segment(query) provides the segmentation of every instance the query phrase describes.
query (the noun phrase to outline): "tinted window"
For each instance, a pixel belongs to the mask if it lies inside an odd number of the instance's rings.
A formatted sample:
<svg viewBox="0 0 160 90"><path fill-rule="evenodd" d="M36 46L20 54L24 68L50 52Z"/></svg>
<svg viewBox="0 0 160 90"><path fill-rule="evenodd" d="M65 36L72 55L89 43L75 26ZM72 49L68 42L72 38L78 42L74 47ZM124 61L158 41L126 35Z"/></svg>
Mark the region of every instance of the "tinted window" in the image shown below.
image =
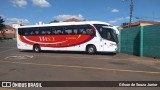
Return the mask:
<svg viewBox="0 0 160 90"><path fill-rule="evenodd" d="M51 33L51 27L34 27L32 28L20 28L18 29L18 33L21 35L26 35L24 36L31 35L50 35Z"/></svg>
<svg viewBox="0 0 160 90"><path fill-rule="evenodd" d="M79 28L79 32L80 34L93 35L94 33L94 32L91 26L89 25L80 25Z"/></svg>
<svg viewBox="0 0 160 90"><path fill-rule="evenodd" d="M55 27L55 33L56 35L60 35L64 33L63 31L63 27Z"/></svg>
<svg viewBox="0 0 160 90"><path fill-rule="evenodd" d="M36 31L39 31L39 34L37 35L50 35L51 33L51 27L40 27L36 29L38 30Z"/></svg>
<svg viewBox="0 0 160 90"><path fill-rule="evenodd" d="M24 29L23 28L19 28L18 31L19 36L20 35L24 35Z"/></svg>
<svg viewBox="0 0 160 90"><path fill-rule="evenodd" d="M64 27L64 34L70 35L68 34L73 34L73 27L69 26L65 26L67 27Z"/></svg>
<svg viewBox="0 0 160 90"><path fill-rule="evenodd" d="M102 26L109 26L107 25L97 24L95 25L94 25L98 31L102 38L106 39L111 41L118 42L118 39L116 34L114 30L110 28L105 28Z"/></svg>
<svg viewBox="0 0 160 90"><path fill-rule="evenodd" d="M90 25L75 25L71 26L60 26L46 27L39 27L25 28L20 28L18 29L18 33L21 35L26 35L24 36L31 35L70 35L74 34L72 35L78 34L89 35L93 35L94 33L94 32L91 27Z"/></svg>

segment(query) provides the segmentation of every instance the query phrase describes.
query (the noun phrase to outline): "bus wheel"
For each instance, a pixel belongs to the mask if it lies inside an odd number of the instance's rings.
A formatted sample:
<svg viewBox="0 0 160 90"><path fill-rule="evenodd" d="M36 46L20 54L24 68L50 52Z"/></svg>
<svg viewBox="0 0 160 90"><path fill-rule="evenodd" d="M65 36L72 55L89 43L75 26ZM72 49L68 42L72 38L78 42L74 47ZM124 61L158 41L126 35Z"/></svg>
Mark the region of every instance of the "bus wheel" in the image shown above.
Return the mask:
<svg viewBox="0 0 160 90"><path fill-rule="evenodd" d="M94 45L90 45L86 47L88 48L86 50L88 54L95 54L96 52L96 47Z"/></svg>
<svg viewBox="0 0 160 90"><path fill-rule="evenodd" d="M33 46L33 51L37 53L41 51L41 49L39 45L37 44Z"/></svg>

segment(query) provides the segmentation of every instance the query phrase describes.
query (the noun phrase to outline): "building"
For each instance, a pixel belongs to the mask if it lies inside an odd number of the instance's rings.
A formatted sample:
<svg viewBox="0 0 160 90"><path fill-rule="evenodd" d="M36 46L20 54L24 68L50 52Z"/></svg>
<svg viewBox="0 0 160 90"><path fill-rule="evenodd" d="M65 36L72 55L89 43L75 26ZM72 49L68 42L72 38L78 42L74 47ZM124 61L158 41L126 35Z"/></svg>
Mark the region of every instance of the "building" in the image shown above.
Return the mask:
<svg viewBox="0 0 160 90"><path fill-rule="evenodd" d="M45 24L41 21L40 21L35 24L37 25L41 25Z"/></svg>
<svg viewBox="0 0 160 90"><path fill-rule="evenodd" d="M21 26L20 24L16 23L12 23L11 26L16 29L17 28Z"/></svg>
<svg viewBox="0 0 160 90"><path fill-rule="evenodd" d="M8 25L5 25L5 28L1 31L0 32L0 38L15 38L15 32L16 32L14 28Z"/></svg>
<svg viewBox="0 0 160 90"><path fill-rule="evenodd" d="M160 22L152 21L148 21L140 20L142 21L138 21L131 24L131 27L142 26L152 25L156 24L160 24ZM119 30L124 28L128 28L129 27L129 23L124 23L122 26L118 27Z"/></svg>
<svg viewBox="0 0 160 90"><path fill-rule="evenodd" d="M72 18L64 21L65 22L79 22L82 21L74 18Z"/></svg>

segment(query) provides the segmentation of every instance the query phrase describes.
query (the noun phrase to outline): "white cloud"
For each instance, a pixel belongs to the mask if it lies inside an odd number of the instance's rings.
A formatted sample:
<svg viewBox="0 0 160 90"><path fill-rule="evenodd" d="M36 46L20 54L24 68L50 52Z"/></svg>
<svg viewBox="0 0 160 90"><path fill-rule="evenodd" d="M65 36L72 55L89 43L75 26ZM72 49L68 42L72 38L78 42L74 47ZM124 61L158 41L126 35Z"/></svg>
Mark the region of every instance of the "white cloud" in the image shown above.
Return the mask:
<svg viewBox="0 0 160 90"><path fill-rule="evenodd" d="M130 17L128 16L126 17L124 18L126 19L130 19Z"/></svg>
<svg viewBox="0 0 160 90"><path fill-rule="evenodd" d="M115 23L125 20L129 19L128 15L127 17L123 17L114 19L115 20L110 20L108 23L114 24Z"/></svg>
<svg viewBox="0 0 160 90"><path fill-rule="evenodd" d="M112 9L111 12L116 13L120 11L117 9Z"/></svg>
<svg viewBox="0 0 160 90"><path fill-rule="evenodd" d="M49 2L46 0L32 0L34 6L35 5L41 7L47 7L51 6Z"/></svg>
<svg viewBox="0 0 160 90"><path fill-rule="evenodd" d="M54 16L53 18L56 20L60 21L64 21L68 19L74 18L80 20L84 20L84 17L80 14L78 15L62 15Z"/></svg>
<svg viewBox="0 0 160 90"><path fill-rule="evenodd" d="M110 22L108 23L114 24L112 23L116 23L120 21L124 20L124 18L117 18L113 20L108 21Z"/></svg>
<svg viewBox="0 0 160 90"><path fill-rule="evenodd" d="M14 7L25 7L27 4L27 0L12 0L10 1Z"/></svg>
<svg viewBox="0 0 160 90"><path fill-rule="evenodd" d="M29 20L25 19L12 18L7 18L8 25L9 24L14 23L26 25L29 24Z"/></svg>
<svg viewBox="0 0 160 90"><path fill-rule="evenodd" d="M160 20L155 20L153 21L160 22Z"/></svg>

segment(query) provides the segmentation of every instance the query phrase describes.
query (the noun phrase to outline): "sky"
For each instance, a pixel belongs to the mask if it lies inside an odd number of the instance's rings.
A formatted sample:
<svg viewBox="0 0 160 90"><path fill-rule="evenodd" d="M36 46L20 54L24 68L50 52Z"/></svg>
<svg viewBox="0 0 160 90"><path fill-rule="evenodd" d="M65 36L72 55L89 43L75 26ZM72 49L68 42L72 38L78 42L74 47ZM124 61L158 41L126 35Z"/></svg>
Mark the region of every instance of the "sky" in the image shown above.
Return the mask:
<svg viewBox="0 0 160 90"><path fill-rule="evenodd" d="M54 20L63 21L70 18L75 18L81 20L100 21L107 22L115 26L119 26L123 23L125 23L129 22L130 10L130 0L1 0L0 5L0 16L5 20L5 24L18 23L22 23L28 25L33 25L40 21L46 24ZM134 4L133 11L133 17L132 22L135 22L141 20L145 20L160 21L160 0L133 0Z"/></svg>

